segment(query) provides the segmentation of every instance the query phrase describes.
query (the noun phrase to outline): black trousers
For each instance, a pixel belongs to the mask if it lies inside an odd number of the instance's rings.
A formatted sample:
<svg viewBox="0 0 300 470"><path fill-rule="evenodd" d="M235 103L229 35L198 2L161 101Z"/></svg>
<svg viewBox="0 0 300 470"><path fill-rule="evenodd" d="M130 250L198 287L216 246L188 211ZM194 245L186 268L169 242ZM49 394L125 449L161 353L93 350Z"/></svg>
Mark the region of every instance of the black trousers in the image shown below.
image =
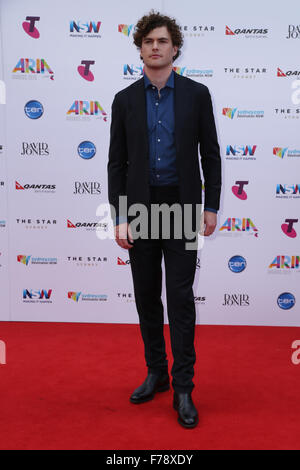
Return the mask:
<svg viewBox="0 0 300 470"><path fill-rule="evenodd" d="M195 323L195 311L194 296L192 287L195 275L197 256L197 249L186 250L184 236L180 239L171 238L163 239L160 232L159 239L134 239L134 245L129 251L136 304L144 346L146 363L149 372L160 374L168 370L168 365L165 348L165 342L163 332L164 315L161 297L162 287L162 257L164 257L166 282L167 309L173 358L172 375L172 386L176 392L191 392L194 387L193 379L194 373L194 366L196 358L194 345ZM152 186L150 190L151 198L150 203L160 204L165 203L169 205L179 201L179 186L166 186L156 187Z"/></svg>

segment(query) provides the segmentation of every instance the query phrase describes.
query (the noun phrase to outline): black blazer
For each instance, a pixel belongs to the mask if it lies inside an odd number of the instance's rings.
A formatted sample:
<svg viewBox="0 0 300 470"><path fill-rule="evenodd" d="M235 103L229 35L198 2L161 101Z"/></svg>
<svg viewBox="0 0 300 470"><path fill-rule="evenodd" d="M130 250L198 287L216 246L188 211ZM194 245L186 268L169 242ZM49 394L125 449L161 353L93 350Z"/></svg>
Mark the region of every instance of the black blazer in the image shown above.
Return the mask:
<svg viewBox="0 0 300 470"><path fill-rule="evenodd" d="M176 157L180 189L180 204L201 204L202 186L199 164L198 148L200 143L201 164L204 178L205 190L205 207L219 210L219 205L221 186L221 160L210 94L208 88L204 85L175 73L174 87L175 113L175 133ZM108 193L109 203L115 207L117 215L128 215L119 213L118 206L118 199L120 195L127 195L128 207L135 203L142 203L149 207L149 156L146 108L146 97L143 77L126 88L117 93L112 104L112 116L110 132L110 139L108 168Z"/></svg>

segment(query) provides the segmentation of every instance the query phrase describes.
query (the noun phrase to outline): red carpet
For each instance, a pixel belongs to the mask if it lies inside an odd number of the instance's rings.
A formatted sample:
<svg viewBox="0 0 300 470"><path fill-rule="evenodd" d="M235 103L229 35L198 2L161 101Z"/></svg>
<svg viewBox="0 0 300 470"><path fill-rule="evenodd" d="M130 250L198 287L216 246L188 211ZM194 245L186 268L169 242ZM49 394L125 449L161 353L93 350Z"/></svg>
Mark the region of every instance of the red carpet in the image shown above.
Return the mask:
<svg viewBox="0 0 300 470"><path fill-rule="evenodd" d="M129 402L129 395L144 379L146 373L143 358L143 347L137 325L77 324L55 323L11 323L1 322L0 327L0 340L5 341L7 349L7 365L0 365L0 449L184 449L300 449L300 367L291 362L291 343L300 337L300 328L225 326L198 326L196 332L197 363L193 398L200 414L200 422L197 428L190 430L182 429L177 422L177 415L172 406L172 390L156 395L153 401L140 405L134 405ZM168 326L165 335L169 344ZM170 368L172 362L168 344Z"/></svg>

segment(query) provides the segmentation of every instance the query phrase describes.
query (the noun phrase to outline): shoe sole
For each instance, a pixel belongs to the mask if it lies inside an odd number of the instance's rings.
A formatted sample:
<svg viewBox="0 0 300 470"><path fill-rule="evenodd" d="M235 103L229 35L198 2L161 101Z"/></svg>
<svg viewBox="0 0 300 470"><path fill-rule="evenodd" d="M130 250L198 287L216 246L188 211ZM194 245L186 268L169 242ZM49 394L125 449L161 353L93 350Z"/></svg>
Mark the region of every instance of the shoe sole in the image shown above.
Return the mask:
<svg viewBox="0 0 300 470"><path fill-rule="evenodd" d="M134 404L141 404L152 400L154 397L156 393L160 393L166 391L170 389L170 385L168 384L166 385L164 385L156 389L154 393L148 397L143 399L136 399L138 400L132 399L130 396L130 402Z"/></svg>

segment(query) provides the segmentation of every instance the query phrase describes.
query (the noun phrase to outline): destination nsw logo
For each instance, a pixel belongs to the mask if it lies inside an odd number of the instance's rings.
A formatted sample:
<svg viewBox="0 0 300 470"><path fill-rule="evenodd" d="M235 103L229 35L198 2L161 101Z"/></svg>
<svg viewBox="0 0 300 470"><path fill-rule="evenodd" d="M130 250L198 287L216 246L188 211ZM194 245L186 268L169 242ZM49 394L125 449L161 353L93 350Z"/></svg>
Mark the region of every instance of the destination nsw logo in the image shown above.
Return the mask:
<svg viewBox="0 0 300 470"><path fill-rule="evenodd" d="M75 224L68 219L67 220L67 228L74 229L84 229L88 231L92 231L101 230L107 231L108 229L108 223L102 222L104 223L98 222L76 222Z"/></svg>
<svg viewBox="0 0 300 470"><path fill-rule="evenodd" d="M128 24L118 24L118 32L119 32L128 37L133 34L134 30L134 24L126 25Z"/></svg>
<svg viewBox="0 0 300 470"><path fill-rule="evenodd" d="M258 230L250 218L234 218L228 217L222 226L219 230L222 235L227 235L240 236L244 234L253 235L258 238Z"/></svg>
<svg viewBox="0 0 300 470"><path fill-rule="evenodd" d="M274 155L282 159L286 158L284 157L291 158L296 157L300 157L300 149L295 149L289 150L289 148L288 147L282 148L284 147L273 147L273 155Z"/></svg>
<svg viewBox="0 0 300 470"><path fill-rule="evenodd" d="M289 184L291 185L285 184L277 184L276 187L276 198L287 199L299 199L300 197L300 184Z"/></svg>
<svg viewBox="0 0 300 470"><path fill-rule="evenodd" d="M56 185L52 184L31 184L26 183L21 185L18 181L15 181L15 189L23 191L27 190L31 190L36 193L55 193L56 189Z"/></svg>
<svg viewBox="0 0 300 470"><path fill-rule="evenodd" d="M226 148L226 160L256 160L255 151L256 153L257 145L227 145Z"/></svg>
<svg viewBox="0 0 300 470"><path fill-rule="evenodd" d="M101 22L96 20L85 21L77 20L78 21L71 20L69 23L69 29L70 37L83 38L101 38L101 35L99 33L101 25Z"/></svg>
<svg viewBox="0 0 300 470"><path fill-rule="evenodd" d="M30 79L36 79L39 77L45 77L54 80L54 73L50 66L47 63L45 59L20 58L13 70L13 78Z"/></svg>
<svg viewBox="0 0 300 470"><path fill-rule="evenodd" d="M264 116L264 111L262 110L238 110L238 108L231 108L227 107L229 108L223 108L222 113L222 115L227 117L233 121L234 117L239 118L263 118Z"/></svg>
<svg viewBox="0 0 300 470"><path fill-rule="evenodd" d="M105 294L87 294L80 292L73 291L69 291L67 294L68 299L75 301L73 302L86 301L107 301L108 296Z"/></svg>
<svg viewBox="0 0 300 470"><path fill-rule="evenodd" d="M285 255L277 255L272 261L268 267L268 272L271 274L280 274L289 275L292 273L296 273L294 272L300 273L300 268L299 270L300 262L300 255L291 255L293 256Z"/></svg>
<svg viewBox="0 0 300 470"><path fill-rule="evenodd" d="M107 114L102 107L98 101L93 101L75 100L67 112L67 120L90 120L92 116L97 119L103 119L106 123L107 119Z"/></svg>
<svg viewBox="0 0 300 470"><path fill-rule="evenodd" d="M37 22L41 19L40 18L39 16L26 16L26 22L25 20L22 24L22 26L24 30L31 38L38 39L40 36L40 34L35 24Z"/></svg>
<svg viewBox="0 0 300 470"><path fill-rule="evenodd" d="M46 290L48 289L33 290L35 289L24 289L23 292L23 302L26 303L52 303L51 297L52 295L52 289Z"/></svg>
<svg viewBox="0 0 300 470"><path fill-rule="evenodd" d="M44 257L38 257L30 255L29 256L25 255L17 255L17 262L18 262L26 266L31 265L57 265L57 258L51 257L46 258Z"/></svg>

